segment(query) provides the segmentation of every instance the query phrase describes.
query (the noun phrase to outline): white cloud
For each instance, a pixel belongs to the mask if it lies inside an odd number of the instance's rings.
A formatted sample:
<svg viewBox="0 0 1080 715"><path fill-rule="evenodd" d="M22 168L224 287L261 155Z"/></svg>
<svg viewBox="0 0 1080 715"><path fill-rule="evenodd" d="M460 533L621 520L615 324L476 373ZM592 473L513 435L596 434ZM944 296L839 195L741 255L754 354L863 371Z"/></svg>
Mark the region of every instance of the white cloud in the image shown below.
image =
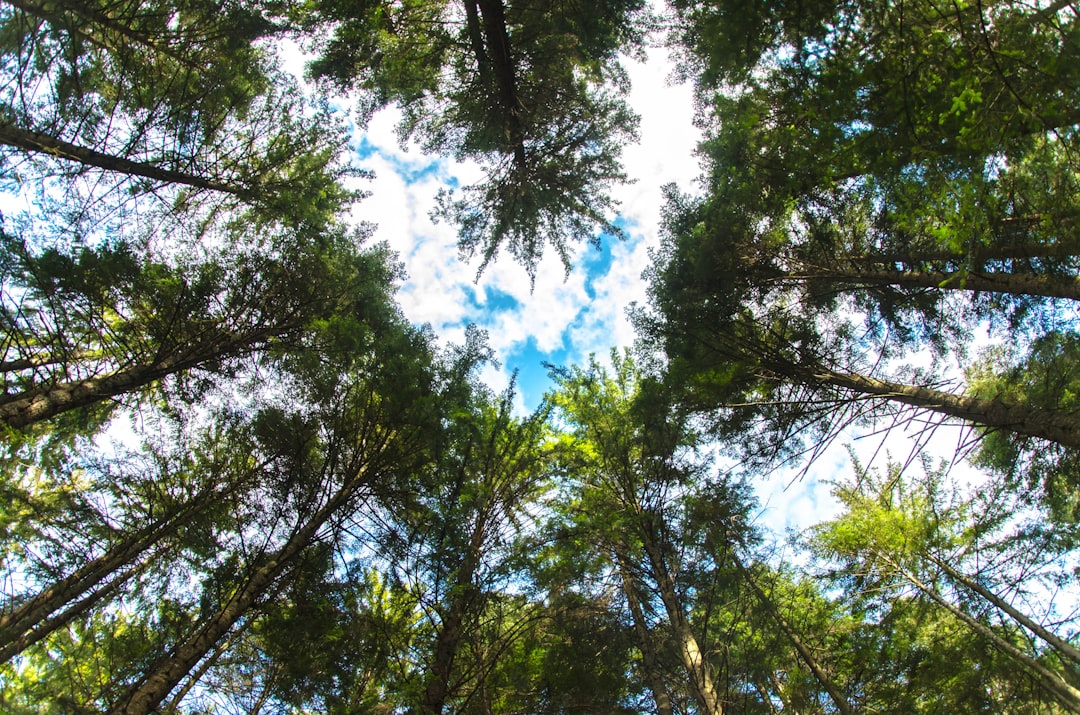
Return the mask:
<svg viewBox="0 0 1080 715"><path fill-rule="evenodd" d="M463 263L458 257L454 227L429 220L438 190L454 179L462 186L480 179L479 167L426 156L413 147L406 151L399 147L394 127L401 115L393 110L380 112L356 139L357 146L375 150L360 163L377 174L367 188L373 194L359 206L356 217L378 224L375 240L386 241L401 257L410 276L400 292L401 307L412 321L430 324L443 339L460 339L464 323L476 321L489 331L490 342L508 375L515 365L508 359L531 339L540 353L558 352L569 346L571 356L579 360L591 352L604 355L614 346L629 345L635 337L624 310L631 302L645 300L645 285L640 276L648 261L647 248L657 245L662 185L672 180L686 186L699 171L692 152L699 136L692 124L691 89L666 85L669 68L665 50L651 49L648 63L627 62L632 84L630 103L642 115L641 144L626 147L623 158L627 173L636 183L614 188L623 219L629 222L632 241L611 246L612 262L606 274L592 276L593 299L586 288L590 270L584 265L593 247L584 245L575 249L575 270L568 276L552 251L539 264L534 285L523 268L502 254L474 284L476 265ZM515 306L492 311L486 291L490 289L514 298Z"/></svg>

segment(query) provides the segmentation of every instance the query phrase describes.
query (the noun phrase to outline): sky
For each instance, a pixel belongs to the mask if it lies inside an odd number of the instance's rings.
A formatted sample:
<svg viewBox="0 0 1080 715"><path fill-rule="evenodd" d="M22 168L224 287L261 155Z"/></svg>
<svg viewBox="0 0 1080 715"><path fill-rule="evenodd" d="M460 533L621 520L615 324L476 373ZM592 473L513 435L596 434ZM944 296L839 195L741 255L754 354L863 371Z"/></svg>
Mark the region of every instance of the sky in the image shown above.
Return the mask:
<svg viewBox="0 0 1080 715"><path fill-rule="evenodd" d="M377 225L373 241L385 241L399 256L408 274L397 295L404 313L413 323L430 325L443 343L462 342L467 325L474 324L486 330L498 364L488 365L480 377L495 391L504 390L516 372L516 410L523 415L538 407L551 383L545 363L563 366L585 363L593 353L606 363L612 349L632 346L636 337L626 311L634 303L647 303L646 284L642 274L650 262L649 249L658 247L663 185L674 182L684 191L696 192L700 166L695 151L701 135L694 123L692 86L668 82L673 66L665 48L649 48L646 61L623 60L631 82L630 105L641 117L639 143L624 147L622 163L632 182L615 188L612 195L620 202L616 223L628 233L625 240L604 236L600 251L589 245L577 246L569 276L554 251L549 251L537 270L534 286L525 270L507 254L496 259L477 280L477 263L466 263L457 256L455 227L429 218L439 189L465 186L482 178L477 166L423 154L416 146L401 148L394 130L400 116L392 109L380 111L364 129L356 128L353 139L359 167L375 172L375 178L363 186L371 195L354 207L353 218ZM802 530L837 513L838 506L819 476L835 476L851 467L844 444L838 444L802 479L792 470L782 470L756 484L759 501L758 523L778 534Z"/></svg>
<svg viewBox="0 0 1080 715"><path fill-rule="evenodd" d="M693 152L701 135L693 125L691 87L667 84L670 66L665 49L651 48L647 62L625 61L633 83L629 102L642 116L640 144L625 147L622 159L627 174L635 180L612 191L620 206L617 223L629 234L624 242L605 235L600 251L588 245L578 246L573 259L574 268L568 276L554 251L550 251L538 268L534 287L524 268L502 254L476 281L477 262L465 263L457 256L455 227L429 219L439 188L466 186L482 177L475 166L427 156L414 147L402 150L393 131L398 117L392 109L380 113L355 138L360 167L374 171L376 179L364 186L372 195L356 206L354 217L377 224L375 240L387 242L399 255L409 274L398 295L406 316L416 323L428 323L444 341L460 342L470 322L485 329L500 366L490 366L483 377L494 390L502 390L517 370L518 408L523 412L537 408L550 384L543 362L561 365L585 362L592 353L605 358L613 347L630 346L635 338L625 311L633 301L645 301L645 284L641 275L649 261L648 248L657 246L662 185L673 181L685 186L700 172Z"/></svg>

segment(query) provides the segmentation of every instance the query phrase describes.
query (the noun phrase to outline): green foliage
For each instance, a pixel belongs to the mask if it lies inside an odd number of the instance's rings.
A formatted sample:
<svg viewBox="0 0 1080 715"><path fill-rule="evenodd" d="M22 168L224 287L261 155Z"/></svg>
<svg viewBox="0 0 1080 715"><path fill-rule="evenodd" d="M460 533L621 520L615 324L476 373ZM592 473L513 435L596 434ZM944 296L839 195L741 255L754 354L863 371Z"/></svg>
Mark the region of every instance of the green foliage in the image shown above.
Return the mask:
<svg viewBox="0 0 1080 715"><path fill-rule="evenodd" d="M429 329L407 325L392 297L402 269L385 246L362 248L368 227L345 228L344 128L321 101L311 106L275 66L274 42L288 32L315 52L310 74L357 96L362 121L388 103L402 108L401 139L483 166L485 180L442 198L438 214L458 224L461 253L487 266L503 247L532 274L549 246L569 266L572 244L616 234L610 188L626 179L617 152L637 131L618 55L642 51L649 16L641 0L388 0L284 2L13 0L0 10L0 162L11 201L0 235L0 577L0 709L17 713L146 712L539 713L709 711L709 690L728 712L1051 712L1076 704L1075 615L1059 594L1076 592L1077 468L1072 450L1002 429L981 435L973 461L991 475L967 490L942 468L863 470L834 488L843 513L795 539L797 569L765 545L750 476L787 462L807 466L846 426L907 419L907 405L939 409L933 371L908 370L882 393L851 386L918 350L966 360L962 345L980 320L1005 340L967 370L966 396L1066 422L1077 408L1075 320L1060 291L1077 273L1077 33L1071 8L1010 3L672 3L672 44L698 91L705 194L694 198L669 187L663 240L651 272L652 307L636 316L645 338L668 353L653 375L626 352L551 371L555 386L538 412L516 416L514 387L495 395L477 377L492 354L481 331L470 327L463 345L438 348Z"/></svg>
<svg viewBox="0 0 1080 715"><path fill-rule="evenodd" d="M1016 346L1005 346L987 351L982 360L973 366L968 373L970 388L977 395L1006 403L1029 403L1048 410L1074 413L1080 405L1080 376L1077 367L1080 338L1072 332L1050 332L1034 341L1025 355L1017 356ZM1064 524L1076 524L1080 519L1080 482L1077 478L1078 455L1075 450L998 430L986 435L974 460L978 465L1006 477L1030 492L1029 501L1046 503L1052 520Z"/></svg>
<svg viewBox="0 0 1080 715"><path fill-rule="evenodd" d="M398 130L403 140L416 138L425 150L479 161L487 175L482 182L464 189L462 199L444 195L438 214L459 225L459 248L465 257L479 256L481 273L504 245L533 277L545 245L554 248L569 271L571 243L583 241L598 244L598 234L623 235L607 216L614 204L608 193L611 185L627 180L617 160L621 145L635 137L637 119L622 102L616 52L638 48L643 40L640 24L644 12L641 0L593 3L484 0L413 0L405 3L365 2L360 5L312 2L302 23L308 30L331 28L325 39L314 41L318 56L309 66L310 75L365 92L359 99L363 118L391 102L399 104L406 114Z"/></svg>

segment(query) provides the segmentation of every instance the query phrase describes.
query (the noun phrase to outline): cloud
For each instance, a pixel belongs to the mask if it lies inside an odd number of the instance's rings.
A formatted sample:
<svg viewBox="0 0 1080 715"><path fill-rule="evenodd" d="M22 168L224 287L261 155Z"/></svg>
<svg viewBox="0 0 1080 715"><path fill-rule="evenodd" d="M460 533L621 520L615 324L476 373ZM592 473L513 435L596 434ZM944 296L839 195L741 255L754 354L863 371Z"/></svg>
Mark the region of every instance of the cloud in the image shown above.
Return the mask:
<svg viewBox="0 0 1080 715"><path fill-rule="evenodd" d="M400 147L395 129L401 113L390 108L377 113L366 128L356 131L353 142L359 166L376 174L364 187L372 195L357 206L353 218L377 224L374 240L386 242L399 256L409 274L398 295L403 311L414 323L431 325L441 340L461 342L466 324L475 323L486 330L501 367L485 370L484 377L496 391L507 384L514 369L521 370L521 385L534 403L546 387L546 372L541 362L581 362L592 352L604 358L613 347L630 345L635 338L625 310L631 303L645 301L645 284L640 275L649 263L648 248L658 246L663 184L674 181L685 187L699 171L693 149L700 137L693 124L691 88L666 84L670 68L665 49L649 49L647 62L626 61L632 87L629 102L642 114L641 144L625 147L623 159L626 172L635 182L613 189L620 204L619 224L626 228L630 239L623 243L605 236L601 252L587 245L574 248L574 269L568 277L560 260L551 251L540 263L533 284L524 269L502 254L476 281L476 264L463 263L457 252L455 228L430 219L438 190L472 184L483 176L478 165L423 154L416 146Z"/></svg>

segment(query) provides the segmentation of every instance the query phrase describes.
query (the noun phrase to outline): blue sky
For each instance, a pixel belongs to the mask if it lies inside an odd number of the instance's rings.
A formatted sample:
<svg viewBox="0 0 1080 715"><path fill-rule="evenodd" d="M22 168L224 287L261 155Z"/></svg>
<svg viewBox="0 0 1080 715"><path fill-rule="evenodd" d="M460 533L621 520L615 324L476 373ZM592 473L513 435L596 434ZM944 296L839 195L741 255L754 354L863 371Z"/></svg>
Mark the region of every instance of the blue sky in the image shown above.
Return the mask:
<svg viewBox="0 0 1080 715"><path fill-rule="evenodd" d="M694 150L701 135L693 125L691 88L666 83L671 67L663 50L653 49L646 63L627 61L633 89L629 101L642 115L640 144L624 148L623 161L632 182L613 190L621 208L614 221L629 234L625 240L604 236L599 250L587 244L577 247L569 277L554 252L541 261L533 287L524 268L502 255L476 280L476 265L463 262L457 254L454 227L432 221L430 215L438 190L469 185L482 177L477 166L425 155L416 147L400 147L393 129L399 116L391 109L380 112L353 140L359 166L374 172L376 179L361 186L372 194L354 209L355 218L377 224L375 240L385 241L397 251L409 274L399 293L403 310L412 321L429 324L444 341L459 341L470 322L486 329L500 367L490 367L483 376L496 391L504 388L516 370L520 411L536 408L550 384L544 362L560 365L583 362L593 353L605 358L613 348L632 344L634 336L625 312L630 303L645 300L645 285L640 275L648 263L648 249L657 245L662 185L673 181L687 187L700 172Z"/></svg>
<svg viewBox="0 0 1080 715"><path fill-rule="evenodd" d="M613 220L628 233L625 241L603 236L599 251L588 244L577 247L569 276L553 251L539 264L534 286L524 268L502 255L476 280L476 266L458 258L455 227L430 220L438 190L469 185L483 176L477 166L425 155L416 147L400 148L394 129L399 117L393 109L382 111L353 139L358 165L375 173L375 179L360 186L372 195L354 207L354 218L377 224L374 240L387 242L399 255L409 275L400 288L399 301L407 317L419 324L429 324L444 342L461 342L469 323L485 329L499 365L488 365L481 377L496 392L505 389L517 371L517 412L524 414L536 408L551 385L545 363L561 366L584 363L592 353L606 361L612 349L632 345L635 336L626 312L633 302L646 302L646 285L641 273L650 264L649 249L658 246L663 185L675 182L685 191L695 191L700 169L695 149L701 135L694 125L691 87L667 84L672 68L664 49L650 49L647 63L626 61L632 85L630 104L641 116L640 143L623 148L623 163L631 182L612 191L621 206ZM775 532L799 530L833 515L836 507L827 487L815 477L834 477L851 466L842 444L836 445L836 454L822 460L820 470L795 483L792 470L781 471L755 485L762 508L757 521Z"/></svg>

